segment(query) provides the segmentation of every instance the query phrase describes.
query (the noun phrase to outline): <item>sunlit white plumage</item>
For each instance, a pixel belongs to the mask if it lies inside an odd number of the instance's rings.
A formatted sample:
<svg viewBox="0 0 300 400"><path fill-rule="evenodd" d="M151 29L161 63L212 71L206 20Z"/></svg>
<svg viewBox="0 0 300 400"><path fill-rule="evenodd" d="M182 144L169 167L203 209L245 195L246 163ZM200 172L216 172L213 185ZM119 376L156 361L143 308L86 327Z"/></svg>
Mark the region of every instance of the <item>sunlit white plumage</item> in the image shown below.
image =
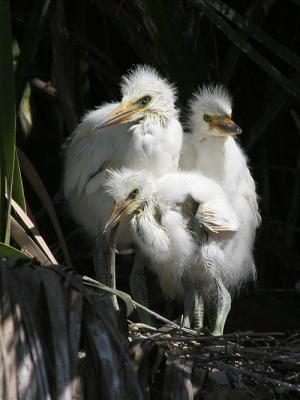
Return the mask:
<svg viewBox="0 0 300 400"><path fill-rule="evenodd" d="M232 108L232 100L227 91L222 86L210 86L200 89L191 102L189 124L191 132L185 134L181 165L185 169L199 171L221 185L227 194L232 205L239 218L240 228L237 235L235 235L228 247L229 251L226 256L226 262L231 265L231 273L227 277L227 285L237 289L247 280L255 277L255 267L252 252L256 229L259 225L261 219L258 211L257 198L254 181L247 165L247 158L233 136L241 133L241 129L231 120Z"/></svg>
<svg viewBox="0 0 300 400"><path fill-rule="evenodd" d="M144 168L158 176L177 169L182 141L182 129L177 117L177 112L175 105L176 94L174 87L158 75L156 71L149 67L139 66L122 78L121 87L122 99L120 103L112 103L106 104L97 109L87 113L66 144L65 155L64 192L74 217L87 231L90 235L95 236L106 218L111 208L112 202L103 189L103 179L106 168L117 168L126 167L134 169ZM118 232L120 246L127 245L129 240L126 225L122 225Z"/></svg>
<svg viewBox="0 0 300 400"><path fill-rule="evenodd" d="M158 276L163 292L168 296L172 298L185 295L184 281L192 291L194 290L200 295L205 295L206 301L212 302L216 296L215 279L220 276L220 281L225 280L231 266L224 263L224 255L229 238L235 235L239 227L238 219L229 202L226 195L219 185L203 175L183 172L169 173L159 178L154 178L146 171L137 172L124 169L120 171L111 171L106 185L107 193L114 198L115 204L107 225L111 227L117 223L126 215L131 215L131 227L135 241L142 250L151 260L151 267ZM222 320L217 328L218 334L222 331L230 306L221 317Z"/></svg>

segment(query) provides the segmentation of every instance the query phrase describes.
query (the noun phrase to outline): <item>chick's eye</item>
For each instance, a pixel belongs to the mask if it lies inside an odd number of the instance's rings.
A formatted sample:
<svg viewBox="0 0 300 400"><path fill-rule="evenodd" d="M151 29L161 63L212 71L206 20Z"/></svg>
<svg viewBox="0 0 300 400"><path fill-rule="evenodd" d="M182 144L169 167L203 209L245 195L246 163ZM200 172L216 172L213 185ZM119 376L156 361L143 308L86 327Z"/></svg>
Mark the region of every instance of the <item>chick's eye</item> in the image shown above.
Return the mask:
<svg viewBox="0 0 300 400"><path fill-rule="evenodd" d="M133 190L129 195L129 198L133 199L137 196L138 192L138 189Z"/></svg>
<svg viewBox="0 0 300 400"><path fill-rule="evenodd" d="M204 114L203 118L205 122L211 122L212 120L212 119L208 114Z"/></svg>
<svg viewBox="0 0 300 400"><path fill-rule="evenodd" d="M151 96L147 95L145 96L140 99L140 103L143 105L147 105L151 100Z"/></svg>

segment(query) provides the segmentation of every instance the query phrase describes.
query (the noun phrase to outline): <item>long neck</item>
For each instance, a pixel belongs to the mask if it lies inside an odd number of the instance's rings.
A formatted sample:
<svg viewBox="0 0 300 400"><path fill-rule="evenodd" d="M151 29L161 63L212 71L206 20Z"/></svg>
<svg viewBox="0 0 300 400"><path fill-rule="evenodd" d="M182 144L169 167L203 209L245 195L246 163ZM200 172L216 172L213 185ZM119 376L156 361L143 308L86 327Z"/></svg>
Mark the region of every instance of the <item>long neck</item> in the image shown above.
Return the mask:
<svg viewBox="0 0 300 400"><path fill-rule="evenodd" d="M149 119L133 127L132 132L134 147L134 154L131 155L133 159L137 157L141 160L141 167L148 169L153 174L157 176L161 176L168 172L175 171L178 166L180 151L182 143L182 128L179 122L175 119L168 120L166 125L164 126L155 119L155 123L151 124ZM135 164L135 169L138 167Z"/></svg>
<svg viewBox="0 0 300 400"><path fill-rule="evenodd" d="M236 192L239 188L242 182L247 179L249 173L246 159L240 147L232 137L224 138L212 137L199 143L197 147L197 156L195 164L196 168L210 178L219 183L228 195L234 198Z"/></svg>
<svg viewBox="0 0 300 400"><path fill-rule="evenodd" d="M213 137L203 138L199 144L199 141L195 147L197 153L196 166L197 169L204 173L209 177L222 181L223 175L225 171L226 155L226 150L225 152L227 138Z"/></svg>
<svg viewBox="0 0 300 400"><path fill-rule="evenodd" d="M158 206L153 203L147 203L141 211L132 218L132 227L134 235L134 239L144 252L146 254L153 260L160 262L167 260L170 256L170 240L166 230L162 226L160 222L160 211Z"/></svg>

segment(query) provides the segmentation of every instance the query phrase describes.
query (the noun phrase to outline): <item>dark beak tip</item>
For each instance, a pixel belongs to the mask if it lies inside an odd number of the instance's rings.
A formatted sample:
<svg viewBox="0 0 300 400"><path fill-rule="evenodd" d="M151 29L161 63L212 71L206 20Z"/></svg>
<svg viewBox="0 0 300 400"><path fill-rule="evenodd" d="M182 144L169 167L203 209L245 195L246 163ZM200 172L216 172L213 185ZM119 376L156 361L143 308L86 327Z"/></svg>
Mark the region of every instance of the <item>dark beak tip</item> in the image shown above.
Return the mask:
<svg viewBox="0 0 300 400"><path fill-rule="evenodd" d="M102 234L106 234L107 232L111 231L112 228L109 224L109 226L105 226L103 230Z"/></svg>
<svg viewBox="0 0 300 400"><path fill-rule="evenodd" d="M99 130L105 127L107 123L107 120L103 119L105 120L101 120L103 121L97 123L92 129L93 132L97 130Z"/></svg>
<svg viewBox="0 0 300 400"><path fill-rule="evenodd" d="M100 124L95 125L92 129L92 132L94 132L99 129Z"/></svg>

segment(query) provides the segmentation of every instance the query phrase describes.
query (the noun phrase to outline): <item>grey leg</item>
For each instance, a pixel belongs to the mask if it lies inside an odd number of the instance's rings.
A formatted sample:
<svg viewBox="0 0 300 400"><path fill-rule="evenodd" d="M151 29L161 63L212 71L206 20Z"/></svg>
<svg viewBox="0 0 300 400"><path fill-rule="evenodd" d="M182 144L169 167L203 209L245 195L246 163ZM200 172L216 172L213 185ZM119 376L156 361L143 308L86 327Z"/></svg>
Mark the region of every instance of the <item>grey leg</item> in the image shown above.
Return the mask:
<svg viewBox="0 0 300 400"><path fill-rule="evenodd" d="M184 277L183 276L182 280L183 290L184 311L183 314L183 321L182 323L185 328L191 328L194 315L195 311L196 296L196 292L194 286L190 280Z"/></svg>
<svg viewBox="0 0 300 400"><path fill-rule="evenodd" d="M196 330L200 330L203 328L204 316L204 302L203 297L202 295L198 293L196 296L195 307L193 319L193 328Z"/></svg>
<svg viewBox="0 0 300 400"><path fill-rule="evenodd" d="M129 280L131 293L133 299L145 307L149 308L148 293L145 278L145 273L146 259L140 250L141 249L136 248L135 251L133 266ZM143 310L138 309L137 311L141 322L149 325L153 324L151 316Z"/></svg>
<svg viewBox="0 0 300 400"><path fill-rule="evenodd" d="M213 278L213 284L214 286L213 291L214 291L213 295L210 294L207 300L207 314L209 321L211 331L213 336L221 335L223 334L224 326L229 312L231 307L231 297L228 291L224 285L221 278L219 273L215 271Z"/></svg>
<svg viewBox="0 0 300 400"><path fill-rule="evenodd" d="M96 245L94 255L94 265L96 277L97 280L105 285L110 287L116 289L115 262L115 241L117 229L117 226L103 233L100 231L96 238ZM115 309L119 310L117 299L115 295L108 295L112 297L112 302Z"/></svg>

